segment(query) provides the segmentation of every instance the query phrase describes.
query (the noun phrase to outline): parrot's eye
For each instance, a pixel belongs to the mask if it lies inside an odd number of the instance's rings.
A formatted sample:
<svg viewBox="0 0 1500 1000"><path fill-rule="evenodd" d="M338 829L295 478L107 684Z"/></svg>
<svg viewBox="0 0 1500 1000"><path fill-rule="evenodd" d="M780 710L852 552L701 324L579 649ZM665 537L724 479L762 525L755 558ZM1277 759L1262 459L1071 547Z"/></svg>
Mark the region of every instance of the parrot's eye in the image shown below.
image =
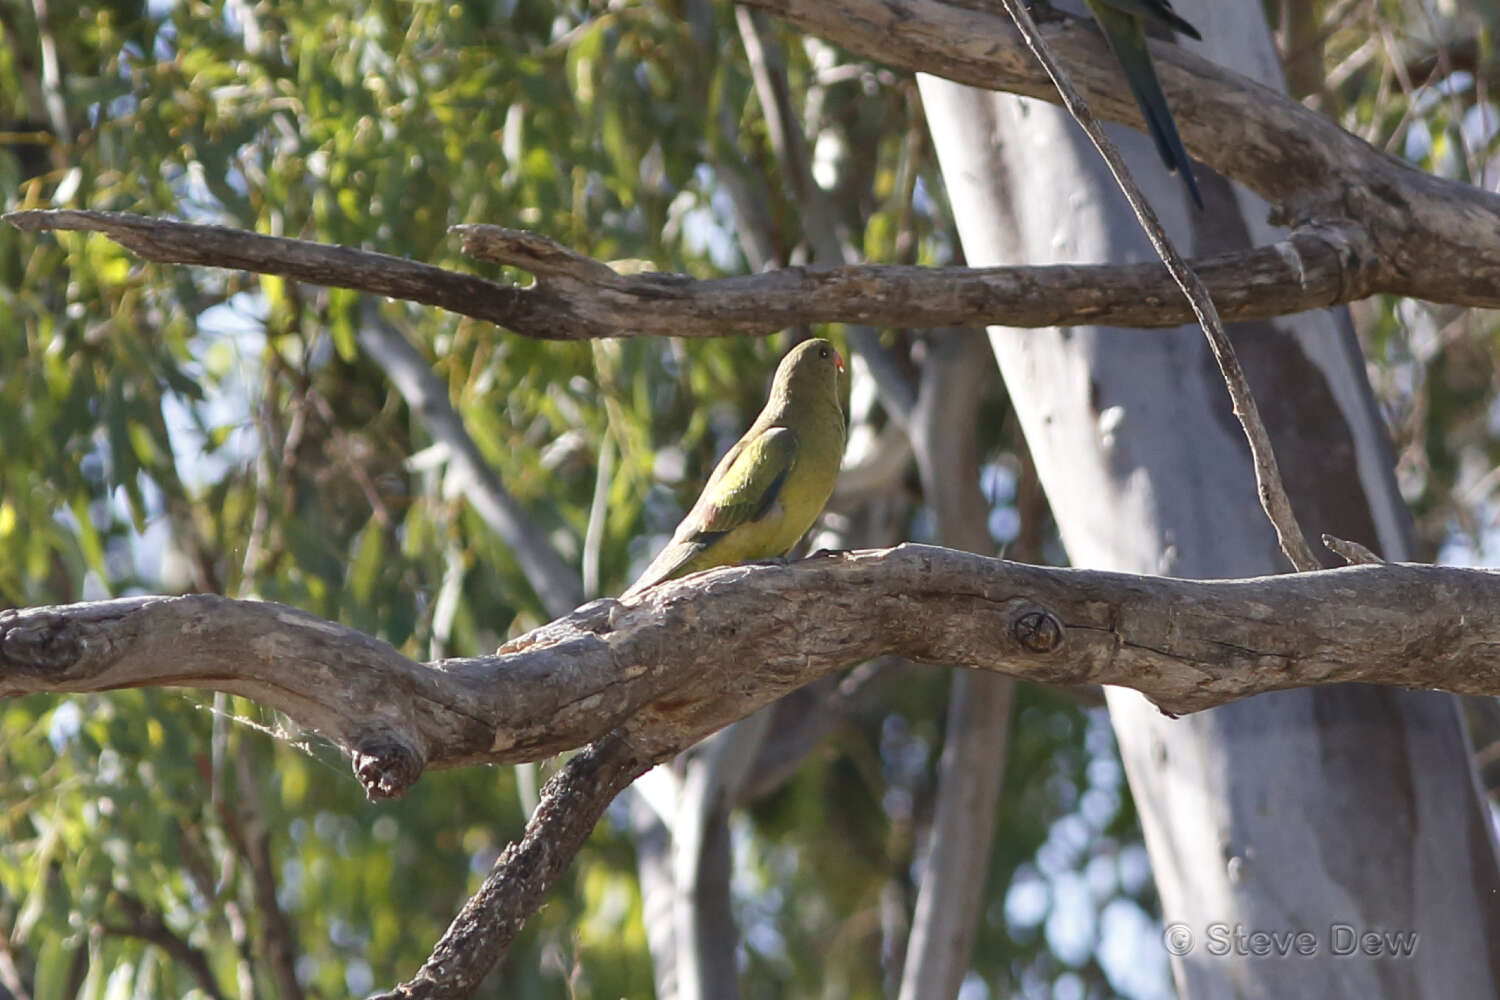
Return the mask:
<svg viewBox="0 0 1500 1000"><path fill-rule="evenodd" d="M827 359L830 355L829 349L826 347L821 347L819 352L820 358Z"/></svg>

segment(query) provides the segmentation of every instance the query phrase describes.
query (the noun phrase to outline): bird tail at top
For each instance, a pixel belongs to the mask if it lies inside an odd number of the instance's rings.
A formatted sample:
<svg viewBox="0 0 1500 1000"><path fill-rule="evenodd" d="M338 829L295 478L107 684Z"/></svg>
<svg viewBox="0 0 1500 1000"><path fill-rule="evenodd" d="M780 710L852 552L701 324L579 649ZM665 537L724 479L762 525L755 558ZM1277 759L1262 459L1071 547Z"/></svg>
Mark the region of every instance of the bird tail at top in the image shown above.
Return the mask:
<svg viewBox="0 0 1500 1000"><path fill-rule="evenodd" d="M1139 21L1129 15L1095 8L1096 19L1124 73L1161 158L1168 169L1180 174L1195 205L1201 210L1205 207L1193 173L1192 163L1181 140L1151 60L1143 27Z"/></svg>
<svg viewBox="0 0 1500 1000"><path fill-rule="evenodd" d="M1175 12L1167 0L1104 0L1122 11L1142 17L1198 41L1202 41L1202 36L1194 26Z"/></svg>

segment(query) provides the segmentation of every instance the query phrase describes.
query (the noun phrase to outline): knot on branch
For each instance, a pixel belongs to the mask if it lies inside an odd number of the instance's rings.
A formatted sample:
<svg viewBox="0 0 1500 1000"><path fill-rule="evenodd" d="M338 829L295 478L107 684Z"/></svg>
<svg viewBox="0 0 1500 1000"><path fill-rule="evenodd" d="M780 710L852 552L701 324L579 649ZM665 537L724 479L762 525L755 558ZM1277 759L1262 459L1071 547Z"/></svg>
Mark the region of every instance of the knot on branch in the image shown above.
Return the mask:
<svg viewBox="0 0 1500 1000"><path fill-rule="evenodd" d="M1331 252L1338 266L1339 289L1328 304L1331 305L1365 297L1379 289L1384 260L1366 227L1345 220L1329 221L1313 220L1299 226L1293 237L1304 237L1322 244ZM1363 218L1356 215L1350 218Z"/></svg>
<svg viewBox="0 0 1500 1000"><path fill-rule="evenodd" d="M1064 630L1061 622L1050 612L1039 609L1031 609L1020 614L1012 621L1011 632L1013 637L1021 647L1029 652L1039 654L1051 653L1061 645L1064 639Z"/></svg>
<svg viewBox="0 0 1500 1000"><path fill-rule="evenodd" d="M351 756L356 776L371 801L383 798L394 798L403 795L415 782L425 768L425 756L409 745L387 736L368 738L356 746Z"/></svg>
<svg viewBox="0 0 1500 1000"><path fill-rule="evenodd" d="M30 673L63 673L83 656L85 649L84 639L76 623L61 615L31 612L22 620L19 612L0 612L0 669L23 671Z"/></svg>

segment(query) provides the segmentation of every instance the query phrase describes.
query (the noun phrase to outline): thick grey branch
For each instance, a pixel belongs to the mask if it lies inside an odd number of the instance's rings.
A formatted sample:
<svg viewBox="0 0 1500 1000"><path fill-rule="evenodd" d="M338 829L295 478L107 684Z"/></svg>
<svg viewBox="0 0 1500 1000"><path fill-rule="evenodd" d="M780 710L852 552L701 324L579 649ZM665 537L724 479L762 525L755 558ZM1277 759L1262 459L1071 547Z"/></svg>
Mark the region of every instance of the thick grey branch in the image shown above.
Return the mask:
<svg viewBox="0 0 1500 1000"><path fill-rule="evenodd" d="M1173 45L1152 43L1152 57L1186 147L1199 160L1258 193L1274 207L1276 219L1296 225L1356 221L1371 235L1375 254L1364 263L1380 272L1372 278L1381 291L1458 304L1492 305L1500 282L1500 195L1424 173L1377 150L1287 96ZM934 0L744 0L855 53L905 69L932 73L972 86L1012 92L1059 103L1059 94L1001 7L976 1L970 6ZM1140 127L1140 116L1100 33L1087 21L1066 18L1040 26L1046 41L1096 115ZM1203 275L1226 320L1235 320L1207 275ZM1137 325L1108 320L1108 325Z"/></svg>
<svg viewBox="0 0 1500 1000"><path fill-rule="evenodd" d="M247 696L281 710L350 753L369 795L399 795L427 767L535 760L577 747L619 728L645 758L658 761L815 678L886 653L1060 684L1116 684L1138 689L1167 713L1189 713L1269 690L1352 681L1500 696L1500 574L1446 567L1391 564L1233 581L1196 581L1030 566L929 546L905 545L773 566L728 567L663 584L628 602L599 600L509 643L494 656L415 663L376 639L285 606L210 596L150 597L0 612L0 696L160 685L209 688Z"/></svg>
<svg viewBox="0 0 1500 1000"><path fill-rule="evenodd" d="M907 545L776 566L730 567L663 584L630 602L599 600L510 643L494 656L418 664L369 636L284 606L210 596L150 597L0 612L0 696L160 685L207 687L257 699L318 730L350 753L369 795L400 794L427 767L534 759L589 742L549 784L522 840L509 846L417 975L389 997L465 997L472 994L568 864L609 801L644 769L784 693L844 666L888 651L930 663L952 663L1055 683L1116 683L1138 688L1169 713L1193 711L1259 692L1303 685L1353 681L1500 694L1500 574L1400 563L1233 581L1195 581L1029 566L928 546Z"/></svg>

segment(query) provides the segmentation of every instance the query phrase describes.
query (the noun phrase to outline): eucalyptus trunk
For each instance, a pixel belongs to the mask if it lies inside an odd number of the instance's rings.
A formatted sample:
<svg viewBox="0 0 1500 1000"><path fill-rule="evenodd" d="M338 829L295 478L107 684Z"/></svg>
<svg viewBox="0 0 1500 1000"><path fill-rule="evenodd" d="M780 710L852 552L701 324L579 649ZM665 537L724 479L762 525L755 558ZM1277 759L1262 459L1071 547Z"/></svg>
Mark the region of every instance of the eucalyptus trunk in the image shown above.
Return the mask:
<svg viewBox="0 0 1500 1000"><path fill-rule="evenodd" d="M1449 695L1347 686L1271 693L1180 719L1167 719L1134 692L1110 689L1109 706L1161 896L1175 981L1183 998L1279 997L1480 998L1500 996L1500 879L1489 812L1479 793L1457 704ZM1247 448L1200 332L1078 327L1042 330L990 329L991 342L1074 566L1203 578L1259 575L1289 568L1259 507ZM971 265L1148 261L1153 253L1100 160L1065 112L1051 105L922 77L919 83L966 255ZM1232 337L1263 411L1301 523L1315 545L1320 531L1359 541L1394 559L1409 558L1408 519L1394 484L1391 456L1348 316L1341 308L1232 327ZM1208 210L1193 215L1144 134L1109 128L1181 250L1194 255L1266 243L1276 236L1259 199L1200 169ZM1203 31L1202 54L1273 86L1284 86L1260 4L1178 0L1174 7ZM1373 957L1336 955L1353 932L1416 933L1413 955L1384 940ZM1286 958L1254 956L1249 933L1307 933Z"/></svg>

